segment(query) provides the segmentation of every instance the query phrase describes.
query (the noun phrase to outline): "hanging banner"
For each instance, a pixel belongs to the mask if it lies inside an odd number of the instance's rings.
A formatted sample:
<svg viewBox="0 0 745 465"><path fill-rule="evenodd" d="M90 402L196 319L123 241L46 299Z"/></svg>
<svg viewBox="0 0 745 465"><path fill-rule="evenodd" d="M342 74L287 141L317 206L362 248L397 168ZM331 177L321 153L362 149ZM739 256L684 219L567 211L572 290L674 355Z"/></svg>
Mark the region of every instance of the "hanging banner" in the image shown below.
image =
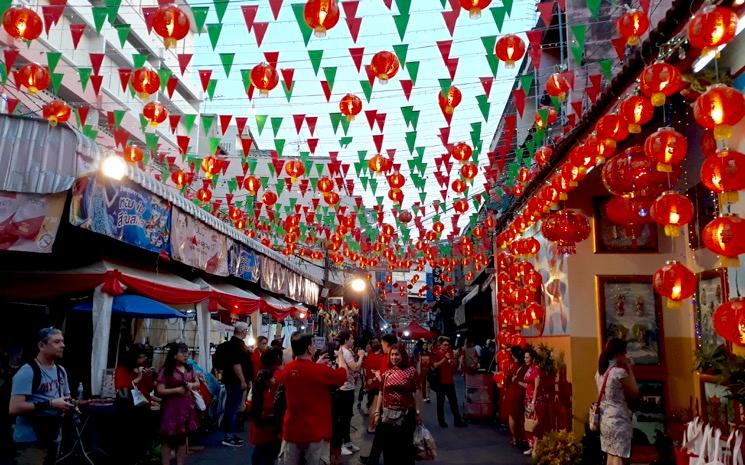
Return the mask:
<svg viewBox="0 0 745 465"><path fill-rule="evenodd" d="M0 250L18 251L40 253L51 253L61 219L66 197L66 192L55 194L29 194L10 192L0 192Z"/></svg>
<svg viewBox="0 0 745 465"><path fill-rule="evenodd" d="M208 273L223 276L228 276L228 251L232 241L214 229L173 206L172 213L171 246L171 254L172 258L185 264L202 270Z"/></svg>
<svg viewBox="0 0 745 465"><path fill-rule="evenodd" d="M69 219L71 224L156 253L169 253L169 234L171 227L171 208L170 203L136 185L114 181L103 177L91 176L77 179L73 187Z"/></svg>
<svg viewBox="0 0 745 465"><path fill-rule="evenodd" d="M234 243L229 252L228 258L229 274L250 282L258 282L260 275L260 270L261 258L254 251L238 244Z"/></svg>

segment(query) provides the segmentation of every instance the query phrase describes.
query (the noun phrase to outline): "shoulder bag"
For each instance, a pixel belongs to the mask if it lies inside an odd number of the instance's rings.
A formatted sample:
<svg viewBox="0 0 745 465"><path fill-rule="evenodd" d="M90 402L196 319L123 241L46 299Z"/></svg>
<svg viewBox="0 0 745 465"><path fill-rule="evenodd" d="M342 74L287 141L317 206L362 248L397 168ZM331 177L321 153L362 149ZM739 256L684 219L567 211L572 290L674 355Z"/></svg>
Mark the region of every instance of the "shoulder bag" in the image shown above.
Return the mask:
<svg viewBox="0 0 745 465"><path fill-rule="evenodd" d="M609 368L604 377L601 389L600 390L597 401L591 404L589 411L589 427L590 431L594 432L598 432L600 430L601 416L601 412L600 405L604 396L607 382L609 376L613 368Z"/></svg>
<svg viewBox="0 0 745 465"><path fill-rule="evenodd" d="M380 420L383 424L387 424L392 426L399 427L403 425L407 412L406 410L399 410L395 409L387 408L383 406L385 391L385 382L388 376L384 376L382 383L381 390L381 411Z"/></svg>

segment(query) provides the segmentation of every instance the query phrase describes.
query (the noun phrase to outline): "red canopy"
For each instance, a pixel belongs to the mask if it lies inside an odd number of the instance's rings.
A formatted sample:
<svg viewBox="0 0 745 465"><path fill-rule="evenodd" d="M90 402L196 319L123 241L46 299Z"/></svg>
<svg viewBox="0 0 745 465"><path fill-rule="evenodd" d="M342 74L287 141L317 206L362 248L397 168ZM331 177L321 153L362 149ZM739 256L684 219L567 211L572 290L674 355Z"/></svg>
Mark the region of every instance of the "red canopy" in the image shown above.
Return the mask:
<svg viewBox="0 0 745 465"><path fill-rule="evenodd" d="M433 338L434 334L430 331L425 328L418 323L413 321L405 328L403 330L402 334L406 337L413 339L429 339ZM408 336L406 335L408 331Z"/></svg>

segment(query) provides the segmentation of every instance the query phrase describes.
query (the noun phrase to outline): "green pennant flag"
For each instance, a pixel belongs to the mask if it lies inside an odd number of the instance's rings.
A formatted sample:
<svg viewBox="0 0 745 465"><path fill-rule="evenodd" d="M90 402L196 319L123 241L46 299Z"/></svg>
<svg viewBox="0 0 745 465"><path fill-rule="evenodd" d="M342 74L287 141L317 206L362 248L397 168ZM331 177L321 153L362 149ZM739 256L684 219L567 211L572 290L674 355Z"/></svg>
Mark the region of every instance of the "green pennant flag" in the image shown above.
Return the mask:
<svg viewBox="0 0 745 465"><path fill-rule="evenodd" d="M125 45L131 29L131 26L128 24L117 24L115 26L120 43L121 47Z"/></svg>
<svg viewBox="0 0 745 465"><path fill-rule="evenodd" d="M47 52L46 55L48 64L49 72L53 74L59 61L61 57L61 52Z"/></svg>
<svg viewBox="0 0 745 465"><path fill-rule="evenodd" d="M136 69L144 66L147 61L148 57L148 55L147 54L139 53L135 53L132 55L133 67Z"/></svg>
<svg viewBox="0 0 745 465"><path fill-rule="evenodd" d="M92 9L92 13L94 21L94 25L97 32L100 34L104 23L108 14L107 7L97 7L93 6Z"/></svg>
<svg viewBox="0 0 745 465"><path fill-rule="evenodd" d="M114 124L115 128L119 128L123 119L123 118L126 114L126 110L115 110L113 111L114 115Z"/></svg>
<svg viewBox="0 0 745 465"><path fill-rule="evenodd" d="M574 59L577 63L581 63L584 51L584 47L577 45L570 45L570 50Z"/></svg>
<svg viewBox="0 0 745 465"><path fill-rule="evenodd" d="M587 28L587 24L580 24L571 26L571 30L578 44L583 50L585 46Z"/></svg>
<svg viewBox="0 0 745 465"><path fill-rule="evenodd" d="M498 76L497 75L499 64L499 59L493 54L489 55L486 55L487 61L493 76L494 77Z"/></svg>
<svg viewBox="0 0 745 465"><path fill-rule="evenodd" d="M284 190L285 186L285 182L284 179L280 178L276 182L275 186L276 190L278 196L280 196Z"/></svg>
<svg viewBox="0 0 745 465"><path fill-rule="evenodd" d="M400 44L398 45L393 45L394 52L398 59L402 68L406 65L406 61L408 49L408 44Z"/></svg>
<svg viewBox="0 0 745 465"><path fill-rule="evenodd" d="M534 76L531 72L527 74L521 75L519 79L520 81L521 88L525 91L526 95L529 95L531 90L534 78Z"/></svg>
<svg viewBox="0 0 745 465"><path fill-rule="evenodd" d="M339 141L340 147L341 147L346 149L352 143L353 139L352 137L342 137Z"/></svg>
<svg viewBox="0 0 745 465"><path fill-rule="evenodd" d="M535 152L535 140L533 139L530 139L526 140L525 145L529 154L533 156Z"/></svg>
<svg viewBox="0 0 745 465"><path fill-rule="evenodd" d="M339 124L340 123L342 118L342 114L340 113L330 113L329 115L333 128L335 134L336 134L338 130Z"/></svg>
<svg viewBox="0 0 745 465"><path fill-rule="evenodd" d="M409 14L400 14L398 15L394 15L393 18L401 41L403 41L405 36L406 31L410 17Z"/></svg>
<svg viewBox="0 0 745 465"><path fill-rule="evenodd" d="M195 114L184 114L182 117L182 123L183 123L186 130L187 135L191 133L194 124L196 120L197 115Z"/></svg>
<svg viewBox="0 0 745 465"><path fill-rule="evenodd" d="M3 85L4 84L7 82L8 75L5 67L4 64L1 66L0 67L0 81ZM6 9L6 11L8 7L9 8L8 6Z"/></svg>
<svg viewBox="0 0 745 465"><path fill-rule="evenodd" d="M244 90L248 91L248 89L251 84L250 76L251 70L249 69L241 69L240 71Z"/></svg>
<svg viewBox="0 0 745 465"><path fill-rule="evenodd" d="M350 125L350 121L346 117L342 117L341 120L341 124L345 137L348 133L348 132Z"/></svg>
<svg viewBox="0 0 745 465"><path fill-rule="evenodd" d="M323 69L324 75L329 86L329 89L333 90L337 69L336 67L324 67Z"/></svg>
<svg viewBox="0 0 745 465"><path fill-rule="evenodd" d="M274 139L275 149L280 157L281 155L282 157L285 144L285 139Z"/></svg>
<svg viewBox="0 0 745 465"><path fill-rule="evenodd" d="M275 137L276 137L281 126L283 119L283 117L271 117L270 120L274 136Z"/></svg>
<svg viewBox="0 0 745 465"><path fill-rule="evenodd" d="M420 192L419 195L420 200L422 204L426 203L427 192Z"/></svg>
<svg viewBox="0 0 745 465"><path fill-rule="evenodd" d="M309 180L311 188L312 191L315 192L317 191L317 186L318 178L312 177L313 178L309 178Z"/></svg>
<svg viewBox="0 0 745 465"><path fill-rule="evenodd" d="M59 90L61 86L62 81L64 77L64 73L50 73L50 79L53 91L55 94L59 94ZM2 80L3 84L7 78L7 74ZM2 67L2 72L5 73L4 67Z"/></svg>
<svg viewBox="0 0 745 465"><path fill-rule="evenodd" d="M256 158L249 158L248 160L249 170L250 175L254 175L257 167L258 161ZM265 187L263 183L262 185L264 187Z"/></svg>
<svg viewBox="0 0 745 465"><path fill-rule="evenodd" d="M324 169L325 165L321 163L317 163L315 167L316 167L316 171L318 175L318 176L322 176Z"/></svg>
<svg viewBox="0 0 745 465"><path fill-rule="evenodd" d="M404 14L404 13L408 14L410 11L411 0L396 0L396 4L400 13Z"/></svg>
<svg viewBox="0 0 745 465"><path fill-rule="evenodd" d="M449 91L452 84L452 80L448 78L444 78L446 79L440 79L438 80L440 85L442 96L447 96Z"/></svg>
<svg viewBox="0 0 745 465"><path fill-rule="evenodd" d="M354 163L355 172L358 178L362 178L362 170L363 164L358 162L359 163Z"/></svg>
<svg viewBox="0 0 745 465"><path fill-rule="evenodd" d="M303 3L294 3L291 5L298 25L301 31L304 41L306 48L308 44L310 39L310 38L313 33L313 29L308 26L305 20L304 12L305 4Z"/></svg>
<svg viewBox="0 0 745 465"><path fill-rule="evenodd" d="M490 10L492 14L493 18L498 30L500 33L504 23L505 17L507 13L507 9L504 7L491 7Z"/></svg>
<svg viewBox="0 0 745 465"><path fill-rule="evenodd" d="M191 6L190 9L194 18L195 26L197 33L201 34L204 28L207 16L209 12L209 6Z"/></svg>
<svg viewBox="0 0 745 465"><path fill-rule="evenodd" d="M602 0L586 0L587 6L593 17L597 20L599 19L599 10Z"/></svg>
<svg viewBox="0 0 745 465"><path fill-rule="evenodd" d="M508 16L511 16L511 14L513 7L513 0L503 0L503 5L505 9Z"/></svg>
<svg viewBox="0 0 745 465"><path fill-rule="evenodd" d="M105 3L108 17L108 21L113 25L116 20L120 6L121 6L121 0L107 0L103 3Z"/></svg>
<svg viewBox="0 0 745 465"><path fill-rule="evenodd" d="M231 193L232 194L237 188L237 182L234 178L227 180L227 186L230 194Z"/></svg>
<svg viewBox="0 0 745 465"><path fill-rule="evenodd" d="M360 83L361 87L366 98L367 103L370 103L372 90L372 86L368 80L361 80Z"/></svg>
<svg viewBox="0 0 745 465"><path fill-rule="evenodd" d="M602 72L607 80L611 80L612 78L612 63L611 59L606 58L599 61L599 65L601 69Z"/></svg>
<svg viewBox="0 0 745 465"><path fill-rule="evenodd" d="M545 131L541 130L534 132L534 136L537 146L542 146L545 138ZM534 149L531 153L532 154L534 153Z"/></svg>
<svg viewBox="0 0 745 465"><path fill-rule="evenodd" d="M84 135L94 141L97 137L98 131L94 130L91 125L85 125L83 129L83 133Z"/></svg>
<svg viewBox="0 0 745 465"><path fill-rule="evenodd" d="M358 154L358 157L359 163L363 163L366 161L367 153L368 153L367 150L359 150L357 156Z"/></svg>
<svg viewBox="0 0 745 465"><path fill-rule="evenodd" d="M417 131L408 131L410 132L406 132L405 141L406 139L407 146L409 149L410 154L412 154L414 150L415 142L416 144Z"/></svg>
<svg viewBox="0 0 745 465"><path fill-rule="evenodd" d="M234 61L235 53L220 53L219 56L225 72L226 77L229 77L232 66Z"/></svg>
<svg viewBox="0 0 745 465"><path fill-rule="evenodd" d="M406 68L407 70L413 86L415 86L419 69L419 62L407 62L406 64Z"/></svg>
<svg viewBox="0 0 745 465"><path fill-rule="evenodd" d="M210 79L208 83L207 92L208 96L210 100L213 100L215 91L216 91L216 86L219 80L215 79Z"/></svg>
<svg viewBox="0 0 745 465"><path fill-rule="evenodd" d="M559 112L561 111L561 105L562 103L558 97L552 97L554 96L550 97L551 102L555 109Z"/></svg>
<svg viewBox="0 0 745 465"><path fill-rule="evenodd" d="M320 68L320 64L323 56L323 49L319 50L309 50L308 53L315 75L317 76Z"/></svg>
<svg viewBox="0 0 745 465"><path fill-rule="evenodd" d="M540 108L537 113L539 116L541 120L544 127L547 125L548 121L548 116L549 110L546 108Z"/></svg>
<svg viewBox="0 0 745 465"><path fill-rule="evenodd" d="M172 75L172 71L170 69L166 68L162 68L158 70L158 74L161 82L160 87L161 92L165 91L168 81Z"/></svg>
<svg viewBox="0 0 745 465"><path fill-rule="evenodd" d="M376 194L378 183L377 179L373 178L370 178L369 181L370 189L372 193L372 194Z"/></svg>
<svg viewBox="0 0 745 465"><path fill-rule="evenodd" d="M417 129L418 120L419 116L419 111L415 111L412 106L404 106L406 107L401 107L401 111L404 119L405 125L414 127L412 129Z"/></svg>
<svg viewBox="0 0 745 465"><path fill-rule="evenodd" d="M159 140L159 136L155 133L145 133L146 141L146 147L152 151L157 151L158 142Z"/></svg>
<svg viewBox="0 0 745 465"><path fill-rule="evenodd" d="M88 67L79 67L78 69L80 82L82 90L85 91L87 87L92 71L92 69Z"/></svg>
<svg viewBox="0 0 745 465"><path fill-rule="evenodd" d="M209 137L210 154L212 155L216 155L218 149L221 141L221 137L211 137L210 139Z"/></svg>
<svg viewBox="0 0 745 465"><path fill-rule="evenodd" d="M215 24L207 24L207 29L210 41L213 51L214 51L217 45L222 29L223 24L219 23Z"/></svg>
<svg viewBox="0 0 745 465"><path fill-rule="evenodd" d="M229 1L227 0L214 0L213 2L218 19L218 20L221 24L226 11L227 10Z"/></svg>
<svg viewBox="0 0 745 465"><path fill-rule="evenodd" d="M0 16L4 15L5 11L10 8L11 4L12 4L12 0L1 0L0 3Z"/></svg>
<svg viewBox="0 0 745 465"><path fill-rule="evenodd" d="M497 36L481 36L481 40L484 47L487 55L495 55L495 48Z"/></svg>
<svg viewBox="0 0 745 465"><path fill-rule="evenodd" d="M287 83L282 82L282 87L286 97L287 101L290 102L292 95L296 82L293 81L292 85L291 85L290 89L287 89L286 84Z"/></svg>
<svg viewBox="0 0 745 465"><path fill-rule="evenodd" d="M268 117L267 115L256 115L255 118L259 134L260 136L263 131L266 122Z"/></svg>
<svg viewBox="0 0 745 465"><path fill-rule="evenodd" d="M201 122L202 126L205 136L209 136L210 131L214 123L215 119L215 115L202 115L201 118Z"/></svg>

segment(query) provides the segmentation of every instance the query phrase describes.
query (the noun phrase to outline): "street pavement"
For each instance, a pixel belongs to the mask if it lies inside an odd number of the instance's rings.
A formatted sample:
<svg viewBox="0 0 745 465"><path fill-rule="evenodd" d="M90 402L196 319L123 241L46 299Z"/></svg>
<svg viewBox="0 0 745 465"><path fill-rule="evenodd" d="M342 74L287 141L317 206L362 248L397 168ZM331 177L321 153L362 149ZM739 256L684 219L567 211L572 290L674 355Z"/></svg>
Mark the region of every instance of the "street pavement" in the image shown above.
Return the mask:
<svg viewBox="0 0 745 465"><path fill-rule="evenodd" d="M423 408L424 425L431 431L437 444L438 454L437 460L432 462L418 462L423 464L428 463L442 465L466 464L471 465L526 465L530 461L516 449L510 446L508 432L492 423L482 422L470 422L466 428L455 428L447 404L445 408L447 420L451 427L444 429L437 425L434 392L432 403L424 403ZM203 451L194 453L187 458L187 465L249 465L252 448L249 444L241 448L230 448L221 445L222 433L215 433L204 439L203 443L206 447ZM352 441L361 448L361 452L344 458L343 464L355 465L359 464L359 456L368 454L372 440L372 435L366 433L367 416L362 416L356 408L353 422ZM463 400L462 382L457 395L462 406Z"/></svg>

